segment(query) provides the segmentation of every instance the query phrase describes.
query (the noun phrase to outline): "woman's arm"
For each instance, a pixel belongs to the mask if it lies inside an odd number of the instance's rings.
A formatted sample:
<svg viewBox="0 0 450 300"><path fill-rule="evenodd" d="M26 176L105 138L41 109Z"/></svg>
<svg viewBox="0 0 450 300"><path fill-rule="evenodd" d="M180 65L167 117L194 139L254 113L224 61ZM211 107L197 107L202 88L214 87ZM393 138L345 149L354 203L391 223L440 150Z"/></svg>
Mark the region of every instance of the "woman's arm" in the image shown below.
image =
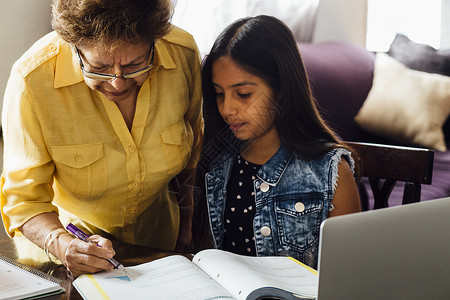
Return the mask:
<svg viewBox="0 0 450 300"><path fill-rule="evenodd" d="M347 214L361 211L361 207L359 195L356 183L353 174L349 165L345 159L343 159L339 162L338 169L338 177L337 186L334 197L332 202L334 209L329 212L329 217Z"/></svg>
<svg viewBox="0 0 450 300"><path fill-rule="evenodd" d="M46 241L50 253L57 257L67 268L71 272L74 277L84 273L93 273L105 270L111 270L113 267L106 259L113 257L115 253L112 247L112 242L95 234L89 238L100 246L100 247L87 243L75 238L69 234L65 234L65 230L59 219L57 214L53 212L39 214L32 218L22 225L19 229L28 239L43 249Z"/></svg>

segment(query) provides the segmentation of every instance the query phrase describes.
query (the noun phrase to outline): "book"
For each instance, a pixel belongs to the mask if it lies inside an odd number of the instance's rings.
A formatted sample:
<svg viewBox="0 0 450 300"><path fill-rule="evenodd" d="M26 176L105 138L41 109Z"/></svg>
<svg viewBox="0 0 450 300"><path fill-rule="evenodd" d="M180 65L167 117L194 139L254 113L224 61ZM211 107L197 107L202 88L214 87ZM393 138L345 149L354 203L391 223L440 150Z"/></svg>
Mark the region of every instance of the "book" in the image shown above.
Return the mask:
<svg viewBox="0 0 450 300"><path fill-rule="evenodd" d="M34 299L59 294L65 291L63 287L64 283L60 280L43 272L20 263L0 254L0 300L27 299Z"/></svg>
<svg viewBox="0 0 450 300"><path fill-rule="evenodd" d="M116 269L98 273L81 275L72 283L84 300L101 299L162 299L166 300L175 299L209 299L243 299L250 300L267 298L274 299L315 299L318 291L318 276L315 270L290 257L280 257L276 256L264 257L252 257L239 255L216 249L207 249L196 254L192 260L182 255L172 255L135 266L127 267L122 271Z"/></svg>

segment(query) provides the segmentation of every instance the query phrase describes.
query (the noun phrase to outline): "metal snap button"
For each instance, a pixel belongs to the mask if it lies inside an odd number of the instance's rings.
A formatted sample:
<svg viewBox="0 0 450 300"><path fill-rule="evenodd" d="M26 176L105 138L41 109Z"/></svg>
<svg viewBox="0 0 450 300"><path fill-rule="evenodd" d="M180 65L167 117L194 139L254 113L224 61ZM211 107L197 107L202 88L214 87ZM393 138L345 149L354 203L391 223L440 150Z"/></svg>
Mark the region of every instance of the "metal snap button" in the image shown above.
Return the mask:
<svg viewBox="0 0 450 300"><path fill-rule="evenodd" d="M263 192L267 192L270 188L269 184L265 182L262 182L260 186L260 190Z"/></svg>
<svg viewBox="0 0 450 300"><path fill-rule="evenodd" d="M297 202L294 207L297 212L303 212L305 209L305 205L301 202Z"/></svg>
<svg viewBox="0 0 450 300"><path fill-rule="evenodd" d="M267 226L263 226L261 229L261 234L264 236L269 236L271 233L271 229Z"/></svg>

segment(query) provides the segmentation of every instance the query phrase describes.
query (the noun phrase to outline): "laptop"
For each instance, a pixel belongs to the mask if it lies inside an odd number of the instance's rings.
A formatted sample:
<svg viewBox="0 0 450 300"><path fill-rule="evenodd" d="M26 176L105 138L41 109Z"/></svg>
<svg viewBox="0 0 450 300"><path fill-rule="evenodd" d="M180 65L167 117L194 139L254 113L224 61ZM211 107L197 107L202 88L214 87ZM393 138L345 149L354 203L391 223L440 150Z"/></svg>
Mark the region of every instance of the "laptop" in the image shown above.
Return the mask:
<svg viewBox="0 0 450 300"><path fill-rule="evenodd" d="M364 212L326 219L321 226L318 268L319 281L318 290L318 300L389 299L450 299L450 197L440 199Z"/></svg>

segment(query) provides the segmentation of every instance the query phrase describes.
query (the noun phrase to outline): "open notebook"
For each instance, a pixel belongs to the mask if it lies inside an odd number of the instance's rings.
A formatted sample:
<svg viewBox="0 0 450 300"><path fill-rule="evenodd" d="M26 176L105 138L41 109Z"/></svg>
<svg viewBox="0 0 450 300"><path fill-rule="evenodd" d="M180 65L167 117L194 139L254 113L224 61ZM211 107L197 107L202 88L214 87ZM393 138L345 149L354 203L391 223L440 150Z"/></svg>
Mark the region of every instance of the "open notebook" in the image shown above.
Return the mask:
<svg viewBox="0 0 450 300"><path fill-rule="evenodd" d="M235 299L247 300L266 299L315 299L317 292L317 272L292 258L284 257L252 257L239 255L216 249L209 249L198 252L191 260L181 255L173 255L150 262L130 267L126 267L124 271L115 270L93 274L81 275L72 283L84 299L89 300L107 299L111 300L134 299L170 300Z"/></svg>
<svg viewBox="0 0 450 300"><path fill-rule="evenodd" d="M33 299L63 293L64 282L56 278L38 270L27 266L0 254L0 300L7 299Z"/></svg>
<svg viewBox="0 0 450 300"><path fill-rule="evenodd" d="M319 277L318 294L318 300L363 299L450 299L450 198L446 198L341 216L327 219L322 224L321 230L318 273Z"/></svg>

